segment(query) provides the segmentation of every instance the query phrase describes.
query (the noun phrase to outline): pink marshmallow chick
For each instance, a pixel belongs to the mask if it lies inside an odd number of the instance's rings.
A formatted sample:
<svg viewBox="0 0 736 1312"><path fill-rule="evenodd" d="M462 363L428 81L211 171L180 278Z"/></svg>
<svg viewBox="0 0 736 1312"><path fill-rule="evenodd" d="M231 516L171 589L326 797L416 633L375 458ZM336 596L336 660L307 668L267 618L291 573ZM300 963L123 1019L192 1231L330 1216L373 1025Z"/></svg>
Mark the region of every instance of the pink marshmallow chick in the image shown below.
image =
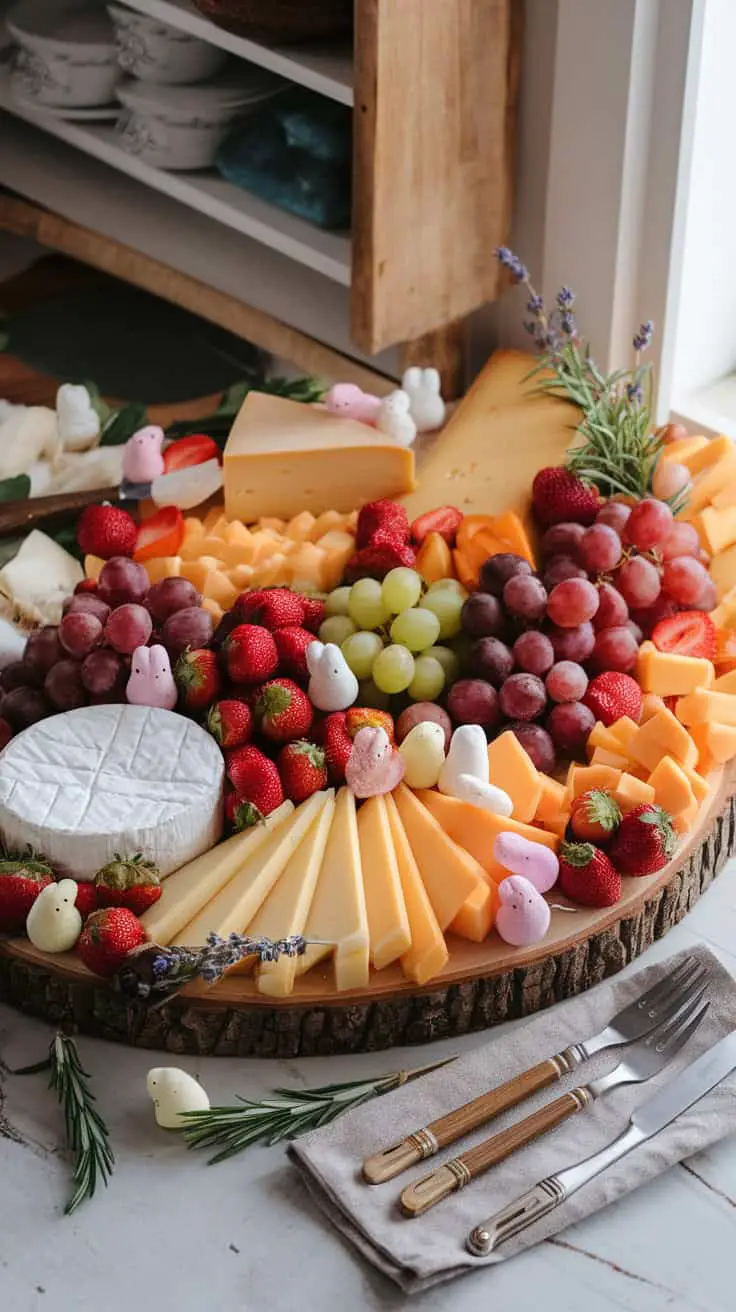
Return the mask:
<svg viewBox="0 0 736 1312"><path fill-rule="evenodd" d="M359 730L355 737L345 773L346 782L358 799L388 793L394 790L402 780L405 769L403 758L392 746L384 728L367 726Z"/></svg>
<svg viewBox="0 0 736 1312"><path fill-rule="evenodd" d="M540 894L550 890L557 881L559 870L559 863L556 855L550 848L510 831L503 831L496 836L493 848L493 855L499 863L513 874L525 877Z"/></svg>
<svg viewBox="0 0 736 1312"><path fill-rule="evenodd" d="M545 937L549 927L551 916L550 908L528 879L518 875L511 875L498 885L499 907L496 914L495 925L500 937L506 942L514 946L521 947L537 943Z"/></svg>
<svg viewBox="0 0 736 1312"><path fill-rule="evenodd" d="M124 479L132 483L149 483L164 473L164 464L161 448L164 437L163 429L155 425L149 425L137 431L126 442L123 453L122 471Z"/></svg>
<svg viewBox="0 0 736 1312"><path fill-rule="evenodd" d="M357 385L350 383L338 383L333 386L327 394L325 400L326 408L330 413L339 417L350 418L369 424L374 424L381 404L380 398L368 393L363 392Z"/></svg>
<svg viewBox="0 0 736 1312"><path fill-rule="evenodd" d="M167 651L162 645L154 645L150 647L140 646L133 652L130 673L126 689L127 703L173 710L177 704L178 694Z"/></svg>

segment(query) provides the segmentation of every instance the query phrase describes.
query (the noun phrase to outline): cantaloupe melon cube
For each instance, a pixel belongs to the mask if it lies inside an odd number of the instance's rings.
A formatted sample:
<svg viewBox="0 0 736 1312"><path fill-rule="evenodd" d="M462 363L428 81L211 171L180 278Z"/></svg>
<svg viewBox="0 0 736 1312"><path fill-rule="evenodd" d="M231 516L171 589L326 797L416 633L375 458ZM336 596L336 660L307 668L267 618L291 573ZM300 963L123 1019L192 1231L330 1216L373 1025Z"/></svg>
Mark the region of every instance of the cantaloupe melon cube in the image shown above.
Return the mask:
<svg viewBox="0 0 736 1312"><path fill-rule="evenodd" d="M225 610L229 609L233 604L238 594L238 590L225 573L218 570L208 571L203 588L203 595L217 602Z"/></svg>
<svg viewBox="0 0 736 1312"><path fill-rule="evenodd" d="M629 772L623 772L617 785L613 790L613 796L624 814L642 804L652 803L655 799L654 787Z"/></svg>
<svg viewBox="0 0 736 1312"><path fill-rule="evenodd" d="M270 558L278 550L275 539L272 535L260 530L258 530L252 534L252 543L253 553L250 563L254 565L259 565L264 561Z"/></svg>
<svg viewBox="0 0 736 1312"><path fill-rule="evenodd" d="M554 821L562 812L566 796L566 788L562 783L540 772L540 777L542 788L540 799L534 817L534 823L543 825L550 821Z"/></svg>
<svg viewBox="0 0 736 1312"><path fill-rule="evenodd" d="M233 520L228 522L223 534L224 540L228 543L250 543L252 535L250 531L246 525L240 520Z"/></svg>
<svg viewBox="0 0 736 1312"><path fill-rule="evenodd" d="M225 569L230 570L239 565L251 565L253 553L252 543L246 543L240 542L230 543L224 542L222 548L221 554Z"/></svg>
<svg viewBox="0 0 736 1312"><path fill-rule="evenodd" d="M211 615L215 625L218 625L224 613L223 609L216 600L210 597L203 597L201 604L201 608L206 611Z"/></svg>
<svg viewBox="0 0 736 1312"><path fill-rule="evenodd" d="M695 768L701 777L707 776L718 765L711 751L708 739L709 735L710 725L704 723L691 726L689 731L698 751L698 756Z"/></svg>
<svg viewBox="0 0 736 1312"><path fill-rule="evenodd" d="M179 549L179 554L183 560L198 560L203 552L203 544L205 540L202 535L196 535L184 539ZM224 550L224 542L220 541L218 550Z"/></svg>
<svg viewBox="0 0 736 1312"><path fill-rule="evenodd" d="M688 779L674 759L666 754L650 774L648 782L655 792L655 802L674 817L682 814L696 801Z"/></svg>
<svg viewBox="0 0 736 1312"><path fill-rule="evenodd" d="M713 691L709 689L697 689L693 692L678 699L676 706L677 717L685 725L694 725L700 723L720 722L726 725L736 726L736 696L730 693Z"/></svg>
<svg viewBox="0 0 736 1312"><path fill-rule="evenodd" d="M315 516L310 512L305 510L291 519L286 525L284 529L284 535L296 542L301 542L307 539L311 539L311 532L316 522Z"/></svg>
<svg viewBox="0 0 736 1312"><path fill-rule="evenodd" d="M736 448L729 442L727 451L714 463L709 464L696 480L689 494L686 508L677 518L689 518L709 505L713 496L736 477Z"/></svg>
<svg viewBox="0 0 736 1312"><path fill-rule="evenodd" d="M696 801L689 808L673 819L673 825L675 830L680 836L684 836L692 829L698 818L700 809Z"/></svg>
<svg viewBox="0 0 736 1312"><path fill-rule="evenodd" d="M545 822L544 831L554 835L559 841L564 841L570 817L569 809L565 809L556 816Z"/></svg>
<svg viewBox="0 0 736 1312"><path fill-rule="evenodd" d="M720 599L736 587L736 544L713 557L710 563L710 573Z"/></svg>
<svg viewBox="0 0 736 1312"><path fill-rule="evenodd" d="M692 472L691 466L696 456L707 447L713 444L703 435L685 437L667 445L663 448L661 458L666 461L685 464L688 469Z"/></svg>
<svg viewBox="0 0 736 1312"><path fill-rule="evenodd" d="M456 576L466 589L470 590L474 589L478 581L478 572L472 563L464 553L456 548L452 550L452 556L454 572Z"/></svg>
<svg viewBox="0 0 736 1312"><path fill-rule="evenodd" d="M426 537L417 554L415 566L416 570L427 583L432 583L444 578L450 578L454 576L452 553L449 545L440 533L430 532Z"/></svg>
<svg viewBox="0 0 736 1312"><path fill-rule="evenodd" d="M308 536L309 541L315 541L325 533L333 529L342 529L344 525L346 516L335 510L327 510L318 515L315 519Z"/></svg>
<svg viewBox="0 0 736 1312"><path fill-rule="evenodd" d="M706 659L659 651L652 642L647 641L641 644L637 660L636 677L644 692L653 692L663 697L684 695L699 687L706 687L712 684L715 674L713 663Z"/></svg>
<svg viewBox="0 0 736 1312"><path fill-rule="evenodd" d="M718 606L710 613L712 621L717 628L724 628L731 629L736 627L736 586L728 590L722 598Z"/></svg>
<svg viewBox="0 0 736 1312"><path fill-rule="evenodd" d="M736 694L736 671L731 671L718 676L713 682L711 686L713 691Z"/></svg>
<svg viewBox="0 0 736 1312"><path fill-rule="evenodd" d="M314 545L325 553L325 557L321 567L322 585L323 590L331 590L339 585L345 570L346 565L355 551L355 540L353 535L343 530L333 529L325 533Z"/></svg>
<svg viewBox="0 0 736 1312"><path fill-rule="evenodd" d="M655 694L644 694L642 698L642 706L640 718L640 726L648 720L661 711L667 709L666 705L662 698Z"/></svg>
<svg viewBox="0 0 736 1312"><path fill-rule="evenodd" d="M697 749L686 729L678 717L673 714L665 707L640 726L630 745L629 750L632 760L650 771L654 770L663 755L669 754L679 763L693 768L697 760ZM678 708L681 702L700 695L698 691L678 700Z"/></svg>
<svg viewBox="0 0 736 1312"><path fill-rule="evenodd" d="M589 760L597 748L601 748L611 752L621 751L621 742L611 731L610 727L606 726L598 720L589 734L586 745L586 751Z"/></svg>
<svg viewBox="0 0 736 1312"><path fill-rule="evenodd" d="M681 768L688 781L693 793L694 799L699 806L708 799L711 793L711 787L698 771L682 766Z"/></svg>
<svg viewBox="0 0 736 1312"><path fill-rule="evenodd" d="M143 562L151 584L158 582L167 577L180 577L182 561L180 556L155 557L147 561Z"/></svg>
<svg viewBox="0 0 736 1312"><path fill-rule="evenodd" d="M699 517L706 548L711 554L715 554L736 543L736 504L719 508L707 505L702 511Z"/></svg>
<svg viewBox="0 0 736 1312"><path fill-rule="evenodd" d="M604 748L597 747L594 751L590 759L590 766L603 766L622 771L628 769L630 763L628 756L620 752L610 751Z"/></svg>
<svg viewBox="0 0 736 1312"><path fill-rule="evenodd" d="M605 763L592 763L588 766L578 766L575 770L570 783L572 799L591 789L603 789L613 791L618 787L622 773L622 769Z"/></svg>
<svg viewBox="0 0 736 1312"><path fill-rule="evenodd" d="M619 749L628 754L628 747L637 731L639 726L631 717L623 716L609 726L609 731L619 746Z"/></svg>
<svg viewBox="0 0 736 1312"><path fill-rule="evenodd" d="M712 721L702 725L693 725L691 732L699 746L701 741L707 749L715 764L724 764L736 756L736 726L716 721Z"/></svg>
<svg viewBox="0 0 736 1312"><path fill-rule="evenodd" d="M184 520L184 540L193 537L200 537L204 536L204 529L202 520L195 516L187 516Z"/></svg>
<svg viewBox="0 0 736 1312"><path fill-rule="evenodd" d="M208 534L212 532L215 525L222 521L223 525L227 522L223 514L221 505L210 509L201 521L203 534Z"/></svg>
<svg viewBox="0 0 736 1312"><path fill-rule="evenodd" d="M291 582L288 576L287 557L282 553L276 553L268 559L262 562L254 576L254 585L262 587L284 585Z"/></svg>
<svg viewBox="0 0 736 1312"><path fill-rule="evenodd" d="M323 574L326 558L326 554L322 547L316 544L306 541L298 545L296 550L288 556L287 581L296 590L307 590L318 591L323 590Z"/></svg>
<svg viewBox="0 0 736 1312"><path fill-rule="evenodd" d="M513 818L526 824L533 819L541 798L543 784L541 775L513 732L507 729L488 745L488 757L491 782L505 791L511 798L513 805Z"/></svg>
<svg viewBox="0 0 736 1312"><path fill-rule="evenodd" d="M258 526L261 531L266 531L278 536L283 536L285 527L285 521L277 517L261 517L258 522Z"/></svg>

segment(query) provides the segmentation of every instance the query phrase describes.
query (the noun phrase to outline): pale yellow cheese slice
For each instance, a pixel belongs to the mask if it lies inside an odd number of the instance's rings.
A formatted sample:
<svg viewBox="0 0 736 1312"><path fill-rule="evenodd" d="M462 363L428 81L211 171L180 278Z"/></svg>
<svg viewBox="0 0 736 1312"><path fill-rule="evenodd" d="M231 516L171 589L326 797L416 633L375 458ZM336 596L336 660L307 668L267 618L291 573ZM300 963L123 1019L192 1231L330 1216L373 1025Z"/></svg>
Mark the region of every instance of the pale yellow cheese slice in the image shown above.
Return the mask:
<svg viewBox="0 0 736 1312"><path fill-rule="evenodd" d="M334 820L329 836L317 886L304 931L305 938L319 941L297 961L297 974L303 973L334 950L335 983L338 991L366 986L369 976L369 933L354 796L349 788L343 787L337 794Z"/></svg>
<svg viewBox="0 0 736 1312"><path fill-rule="evenodd" d="M315 794L299 806L288 820L269 835L267 842L242 865L235 875L225 886L177 935L177 942L189 946L203 946L211 932L224 937L233 932L244 932L279 877L307 831L314 818L324 805L326 797L324 792Z"/></svg>
<svg viewBox="0 0 736 1312"><path fill-rule="evenodd" d="M402 968L407 977L421 986L439 973L447 963L449 954L445 940L431 905L392 795L388 795L385 800L388 819L410 926L411 946L401 959Z"/></svg>
<svg viewBox="0 0 736 1312"><path fill-rule="evenodd" d="M271 813L262 824L234 835L175 871L162 881L160 898L140 919L151 940L165 946L174 941L179 933L225 886L247 860L262 850L274 832L295 811L292 802L285 802Z"/></svg>
<svg viewBox="0 0 736 1312"><path fill-rule="evenodd" d="M229 434L223 457L225 511L227 518L251 523L262 515L290 519L305 510L317 515L328 509L347 512L359 504L381 498L398 496L414 489L414 454L371 427L351 419L341 419L329 414L325 409L254 391L248 394Z"/></svg>
<svg viewBox="0 0 736 1312"><path fill-rule="evenodd" d="M335 805L334 791L330 789L322 810L313 822L273 889L248 928L250 935L276 939L303 933L323 859L328 836L333 822ZM287 996L292 992L296 970L297 958L283 955L277 961L263 962L256 967L256 984L259 993L280 997Z"/></svg>
<svg viewBox="0 0 736 1312"><path fill-rule="evenodd" d="M433 909L442 930L447 929L458 914L466 901L478 892L479 886L488 887L483 869L469 853L451 840L436 819L423 805L411 790L402 783L394 793L398 811Z"/></svg>
<svg viewBox="0 0 736 1312"><path fill-rule="evenodd" d="M364 801L358 813L358 832L369 928L371 961L376 969L380 970L407 952L411 945L410 927L384 797L376 796Z"/></svg>

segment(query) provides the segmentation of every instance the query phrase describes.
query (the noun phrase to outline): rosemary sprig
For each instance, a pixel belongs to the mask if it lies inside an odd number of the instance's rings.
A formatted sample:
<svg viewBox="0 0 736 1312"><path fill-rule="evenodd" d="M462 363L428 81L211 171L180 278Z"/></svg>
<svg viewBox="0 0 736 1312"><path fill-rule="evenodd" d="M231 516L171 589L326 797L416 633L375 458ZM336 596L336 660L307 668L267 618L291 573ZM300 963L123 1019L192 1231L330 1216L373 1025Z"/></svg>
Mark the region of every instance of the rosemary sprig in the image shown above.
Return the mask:
<svg viewBox="0 0 736 1312"><path fill-rule="evenodd" d="M183 1113L192 1126L183 1130L183 1136L189 1148L217 1149L208 1164L224 1161L259 1141L269 1146L287 1139L291 1139L327 1124L348 1110L352 1110L376 1096L382 1095L455 1060L451 1057L413 1070L395 1072L373 1079L337 1083L306 1090L274 1089L272 1097L256 1102L238 1096L238 1105L213 1107L207 1110Z"/></svg>

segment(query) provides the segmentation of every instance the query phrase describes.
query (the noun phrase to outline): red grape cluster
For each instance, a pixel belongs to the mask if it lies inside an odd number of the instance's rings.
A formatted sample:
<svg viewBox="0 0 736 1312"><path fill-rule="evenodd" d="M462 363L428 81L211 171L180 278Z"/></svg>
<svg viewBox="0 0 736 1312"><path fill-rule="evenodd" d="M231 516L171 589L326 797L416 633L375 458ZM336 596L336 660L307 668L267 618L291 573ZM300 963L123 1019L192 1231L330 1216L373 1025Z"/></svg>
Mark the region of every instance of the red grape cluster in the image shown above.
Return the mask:
<svg viewBox="0 0 736 1312"><path fill-rule="evenodd" d="M697 531L688 523L675 521L667 503L651 498L631 506L614 500L603 505L592 526L562 522L549 528L541 541L542 569L538 575L526 560L510 553L494 554L481 568L480 589L466 600L462 615L463 629L473 639L468 652L468 677L451 688L447 706L456 723L479 723L493 733L505 724L512 727L539 769L550 772L557 756L580 756L596 717L583 702L589 676L605 671L632 672L641 642L661 619L682 609L711 610L716 602L714 586L702 560Z"/></svg>
<svg viewBox="0 0 736 1312"><path fill-rule="evenodd" d="M5 721L5 728L0 727L0 746L13 734L50 715L90 704L124 703L132 653L140 646L153 642L162 643L173 662L188 647L199 648L210 643L213 628L211 615L200 607L201 596L188 579L169 577L151 586L144 566L126 557L116 557L105 563L95 586L86 579L64 604L60 623L39 628L30 633L22 659L7 666L0 675L0 721Z"/></svg>

